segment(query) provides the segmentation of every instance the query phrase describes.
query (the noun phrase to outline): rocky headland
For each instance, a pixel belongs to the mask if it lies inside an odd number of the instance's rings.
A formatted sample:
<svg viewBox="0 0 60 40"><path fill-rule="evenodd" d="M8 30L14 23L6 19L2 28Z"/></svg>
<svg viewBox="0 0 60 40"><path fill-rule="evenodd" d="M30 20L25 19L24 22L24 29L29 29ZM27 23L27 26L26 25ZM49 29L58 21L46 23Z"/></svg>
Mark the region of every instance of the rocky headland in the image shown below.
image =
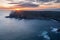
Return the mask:
<svg viewBox="0 0 60 40"><path fill-rule="evenodd" d="M57 21L60 21L60 11L12 11L9 16L6 16L6 18L11 18L24 19L53 19Z"/></svg>

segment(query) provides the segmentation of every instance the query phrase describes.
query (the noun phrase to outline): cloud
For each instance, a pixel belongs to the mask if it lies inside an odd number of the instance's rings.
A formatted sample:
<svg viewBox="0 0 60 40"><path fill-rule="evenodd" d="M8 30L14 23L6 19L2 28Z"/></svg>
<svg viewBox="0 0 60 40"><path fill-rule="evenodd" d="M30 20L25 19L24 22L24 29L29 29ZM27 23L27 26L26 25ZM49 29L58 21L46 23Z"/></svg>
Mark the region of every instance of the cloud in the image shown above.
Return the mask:
<svg viewBox="0 0 60 40"><path fill-rule="evenodd" d="M44 3L47 2L59 3L60 3L60 0L39 0L39 1Z"/></svg>
<svg viewBox="0 0 60 40"><path fill-rule="evenodd" d="M27 2L28 3L24 3L20 4L21 6L30 7L35 7L39 6L39 5Z"/></svg>
<svg viewBox="0 0 60 40"><path fill-rule="evenodd" d="M39 0L42 6L43 5L53 5L57 4L58 6L58 2L60 5L60 0Z"/></svg>
<svg viewBox="0 0 60 40"><path fill-rule="evenodd" d="M6 0L9 1L13 1L8 4L14 4L15 6L15 4L19 6L28 7L37 7L41 5L47 5L45 6L50 5L56 5L54 4L58 5L55 3L60 3L60 0ZM17 1L17 2L16 3L16 1Z"/></svg>
<svg viewBox="0 0 60 40"><path fill-rule="evenodd" d="M60 0L56 0L56 3L60 3Z"/></svg>
<svg viewBox="0 0 60 40"><path fill-rule="evenodd" d="M39 0L43 2L49 2L53 0L51 0Z"/></svg>
<svg viewBox="0 0 60 40"><path fill-rule="evenodd" d="M29 1L19 1L21 2L16 3L18 2L13 2L7 4L14 4L25 7L38 7L39 5L33 2Z"/></svg>

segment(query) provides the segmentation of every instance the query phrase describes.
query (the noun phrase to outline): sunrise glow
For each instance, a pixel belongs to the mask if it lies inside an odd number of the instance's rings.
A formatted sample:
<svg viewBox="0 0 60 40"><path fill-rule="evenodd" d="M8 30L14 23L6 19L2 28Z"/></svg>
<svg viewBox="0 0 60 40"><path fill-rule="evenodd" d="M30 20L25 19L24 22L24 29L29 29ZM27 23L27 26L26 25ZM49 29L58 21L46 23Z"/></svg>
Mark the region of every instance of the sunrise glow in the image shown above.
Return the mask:
<svg viewBox="0 0 60 40"><path fill-rule="evenodd" d="M21 9L18 8L14 9L19 11Z"/></svg>
<svg viewBox="0 0 60 40"><path fill-rule="evenodd" d="M30 1L31 0L26 1L28 0L1 0L0 3L0 9L9 10L37 10L50 8L60 8L60 3L57 2L57 0L54 0L46 2L34 0ZM37 6L36 7L36 5L37 5Z"/></svg>

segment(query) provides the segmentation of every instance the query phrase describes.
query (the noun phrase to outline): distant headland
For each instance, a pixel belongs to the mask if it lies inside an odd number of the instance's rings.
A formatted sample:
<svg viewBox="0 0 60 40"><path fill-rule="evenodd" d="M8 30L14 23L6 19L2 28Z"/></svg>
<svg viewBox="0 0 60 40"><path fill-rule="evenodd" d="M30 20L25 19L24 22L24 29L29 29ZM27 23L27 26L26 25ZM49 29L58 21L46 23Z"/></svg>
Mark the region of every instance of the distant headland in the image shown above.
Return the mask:
<svg viewBox="0 0 60 40"><path fill-rule="evenodd" d="M9 14L10 15L5 17L8 18L15 18L20 19L18 18L23 19L53 19L57 21L60 21L60 11L13 11Z"/></svg>

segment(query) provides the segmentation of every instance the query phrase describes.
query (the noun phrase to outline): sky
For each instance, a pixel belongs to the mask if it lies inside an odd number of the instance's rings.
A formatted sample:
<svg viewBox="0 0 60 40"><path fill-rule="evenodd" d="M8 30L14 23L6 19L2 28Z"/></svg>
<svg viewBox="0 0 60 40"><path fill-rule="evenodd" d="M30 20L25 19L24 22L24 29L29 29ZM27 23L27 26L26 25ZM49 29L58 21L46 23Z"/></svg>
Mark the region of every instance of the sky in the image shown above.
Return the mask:
<svg viewBox="0 0 60 40"><path fill-rule="evenodd" d="M48 8L60 8L60 0L0 0L0 7L3 7L10 8L8 7L12 8L16 7L17 8L25 8L23 7L29 8L33 8L37 9L41 8L39 9Z"/></svg>

